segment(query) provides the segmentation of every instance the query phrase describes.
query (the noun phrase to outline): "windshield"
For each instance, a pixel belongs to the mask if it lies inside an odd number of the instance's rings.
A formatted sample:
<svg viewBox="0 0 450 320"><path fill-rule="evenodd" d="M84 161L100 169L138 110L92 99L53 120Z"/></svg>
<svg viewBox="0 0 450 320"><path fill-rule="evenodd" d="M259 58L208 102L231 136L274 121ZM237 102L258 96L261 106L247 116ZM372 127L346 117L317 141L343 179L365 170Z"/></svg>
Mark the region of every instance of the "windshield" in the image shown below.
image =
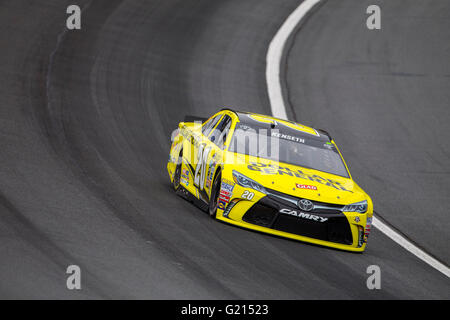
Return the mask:
<svg viewBox="0 0 450 320"><path fill-rule="evenodd" d="M342 159L334 144L329 141L329 139L321 135L319 137L286 127L280 124L273 128L250 126L248 124L238 123L232 138L229 150L231 152L253 156L285 163L321 171L332 174L348 178L349 176Z"/></svg>

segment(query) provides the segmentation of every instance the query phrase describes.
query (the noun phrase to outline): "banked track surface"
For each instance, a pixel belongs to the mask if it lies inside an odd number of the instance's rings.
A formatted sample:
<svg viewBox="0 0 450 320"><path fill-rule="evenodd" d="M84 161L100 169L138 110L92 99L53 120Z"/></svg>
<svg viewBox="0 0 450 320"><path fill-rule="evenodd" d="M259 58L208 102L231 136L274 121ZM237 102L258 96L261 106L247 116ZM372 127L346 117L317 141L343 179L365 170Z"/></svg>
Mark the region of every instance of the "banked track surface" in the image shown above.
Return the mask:
<svg viewBox="0 0 450 320"><path fill-rule="evenodd" d="M450 298L448 279L411 255L375 230L365 254L352 254L318 247L239 229L212 220L196 208L174 195L170 188L165 168L172 131L185 114L207 115L224 106L270 114L264 75L266 51L271 38L288 14L298 5L297 1L171 1L83 1L82 31L65 31L65 8L71 3L60 1L2 3L0 13L1 68L0 197L0 257L0 296L4 298L341 298ZM82 271L82 291L69 291L66 287L66 266L78 264ZM369 291L366 286L366 267L373 264L380 265L382 272L382 290Z"/></svg>
<svg viewBox="0 0 450 320"><path fill-rule="evenodd" d="M448 175L450 171L450 149L447 144L450 134L450 50L448 44L450 40L450 1L429 1L425 2L405 0L379 3L382 9L382 30L372 31L365 27L365 15L361 15L373 1L338 1L323 1L320 7L301 28L296 30L290 39L284 62L282 78L285 82L285 98L290 116L326 129L334 134L348 155L352 173L373 198L379 216L383 217L408 238L448 265L450 258L450 220L446 203L450 194Z"/></svg>

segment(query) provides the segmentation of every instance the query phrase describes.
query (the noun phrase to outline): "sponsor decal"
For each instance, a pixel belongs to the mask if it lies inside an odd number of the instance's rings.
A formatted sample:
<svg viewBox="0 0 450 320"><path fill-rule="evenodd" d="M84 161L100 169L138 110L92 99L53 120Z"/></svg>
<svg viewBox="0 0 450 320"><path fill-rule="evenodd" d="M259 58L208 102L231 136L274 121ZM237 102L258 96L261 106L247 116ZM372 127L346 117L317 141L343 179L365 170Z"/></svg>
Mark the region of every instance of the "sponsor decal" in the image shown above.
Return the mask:
<svg viewBox="0 0 450 320"><path fill-rule="evenodd" d="M335 180L324 178L316 174L313 175L305 173L299 169L294 171L287 167L283 167L277 166L270 164L265 164L252 162L246 167L250 170L255 171L270 175L283 175L294 176L298 178L313 181L327 186L332 187L338 190L347 191L353 193L352 191L348 190L339 182Z"/></svg>
<svg viewBox="0 0 450 320"><path fill-rule="evenodd" d="M316 190L317 190L317 187L312 185L298 184L296 184L296 187L300 189Z"/></svg>
<svg viewBox="0 0 450 320"><path fill-rule="evenodd" d="M354 219L355 222L358 223L360 222L360 219L357 215Z"/></svg>
<svg viewBox="0 0 450 320"><path fill-rule="evenodd" d="M222 182L221 186L221 190L224 190L229 192L232 193L234 188L235 183L225 179L223 179Z"/></svg>
<svg viewBox="0 0 450 320"><path fill-rule="evenodd" d="M225 210L226 203L223 201L222 202L219 198L218 209L223 210Z"/></svg>
<svg viewBox="0 0 450 320"><path fill-rule="evenodd" d="M183 169L182 172L180 180L181 180L182 184L186 185L184 186L189 186L189 171L187 169Z"/></svg>
<svg viewBox="0 0 450 320"><path fill-rule="evenodd" d="M228 203L230 200L231 194L232 196L231 192L225 190L221 190L220 192L219 199L220 200L226 203Z"/></svg>
<svg viewBox="0 0 450 320"><path fill-rule="evenodd" d="M306 213L299 211L288 209L282 209L278 212L288 215L291 215L299 218L311 220L322 223L327 221L328 219L329 218L322 217L315 215Z"/></svg>
<svg viewBox="0 0 450 320"><path fill-rule="evenodd" d="M189 180L189 170L185 169L184 170L183 168L181 177L187 180Z"/></svg>
<svg viewBox="0 0 450 320"><path fill-rule="evenodd" d="M232 182L226 179L223 179L222 181L221 188L219 196L219 201L221 201L225 203L225 204L229 203L234 187L234 182Z"/></svg>
<svg viewBox="0 0 450 320"><path fill-rule="evenodd" d="M233 186L235 185L235 182L231 180L226 179L222 179L222 182L229 184Z"/></svg>
<svg viewBox="0 0 450 320"><path fill-rule="evenodd" d="M367 219L364 235L364 242L367 242L370 232L372 223L372 219L373 218L369 217Z"/></svg>

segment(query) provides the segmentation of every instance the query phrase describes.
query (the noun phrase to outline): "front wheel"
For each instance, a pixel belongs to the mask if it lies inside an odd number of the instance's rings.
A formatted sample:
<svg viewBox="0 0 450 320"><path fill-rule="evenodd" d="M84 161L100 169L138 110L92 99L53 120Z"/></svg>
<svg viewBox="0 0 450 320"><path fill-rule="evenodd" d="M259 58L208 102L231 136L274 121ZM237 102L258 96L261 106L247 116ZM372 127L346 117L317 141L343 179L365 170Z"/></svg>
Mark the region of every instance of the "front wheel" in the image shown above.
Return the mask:
<svg viewBox="0 0 450 320"><path fill-rule="evenodd" d="M210 217L215 218L217 213L219 194L220 196L221 180L221 173L219 173L214 181L211 192L211 195L209 203L209 208L208 212L210 216Z"/></svg>

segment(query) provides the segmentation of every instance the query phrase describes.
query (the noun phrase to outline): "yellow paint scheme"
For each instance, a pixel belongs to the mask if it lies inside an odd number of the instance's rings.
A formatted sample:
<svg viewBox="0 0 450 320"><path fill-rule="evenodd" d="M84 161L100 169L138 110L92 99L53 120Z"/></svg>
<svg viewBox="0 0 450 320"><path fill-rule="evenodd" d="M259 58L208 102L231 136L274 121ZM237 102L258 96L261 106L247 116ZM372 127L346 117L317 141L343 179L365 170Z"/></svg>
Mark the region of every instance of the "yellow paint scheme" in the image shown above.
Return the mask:
<svg viewBox="0 0 450 320"><path fill-rule="evenodd" d="M363 233L368 219L373 217L373 204L371 199L353 180L349 172L349 178L338 176L315 170L234 153L226 151L231 135L227 139L224 149L219 148L206 137L201 134L201 125L190 123L180 123L178 133L175 137L171 147L169 161L167 167L171 181L173 180L176 164L181 148L183 149L183 159L182 170L189 170L189 176L186 182L181 181L181 185L198 199L208 202L216 171L220 166L222 179L234 185L230 202L237 202L226 218L223 214L224 210L218 208L216 218L230 224L278 236L348 251L361 252L366 249L366 241L358 248L358 228L362 228ZM366 200L368 204L367 213L343 212L347 219L352 233L353 244L349 245L325 241L293 234L248 223L242 220L243 215L257 202L266 195L256 190L242 187L234 182L232 173L233 169L267 188L299 198L304 198L314 201L344 205ZM204 180L204 189L200 193L198 186L194 184L194 179L197 169L198 148L194 147L203 144L211 150L206 158L206 164ZM319 135L315 129L291 122L267 116L252 114L250 115L259 121L281 121L295 129L314 135ZM213 115L229 115L233 121L231 133L239 120L238 116L232 111L225 110ZM318 190L302 189L296 188L297 183L316 187ZM250 200L242 198L245 191L254 193L254 197ZM208 176L213 178L208 185Z"/></svg>

